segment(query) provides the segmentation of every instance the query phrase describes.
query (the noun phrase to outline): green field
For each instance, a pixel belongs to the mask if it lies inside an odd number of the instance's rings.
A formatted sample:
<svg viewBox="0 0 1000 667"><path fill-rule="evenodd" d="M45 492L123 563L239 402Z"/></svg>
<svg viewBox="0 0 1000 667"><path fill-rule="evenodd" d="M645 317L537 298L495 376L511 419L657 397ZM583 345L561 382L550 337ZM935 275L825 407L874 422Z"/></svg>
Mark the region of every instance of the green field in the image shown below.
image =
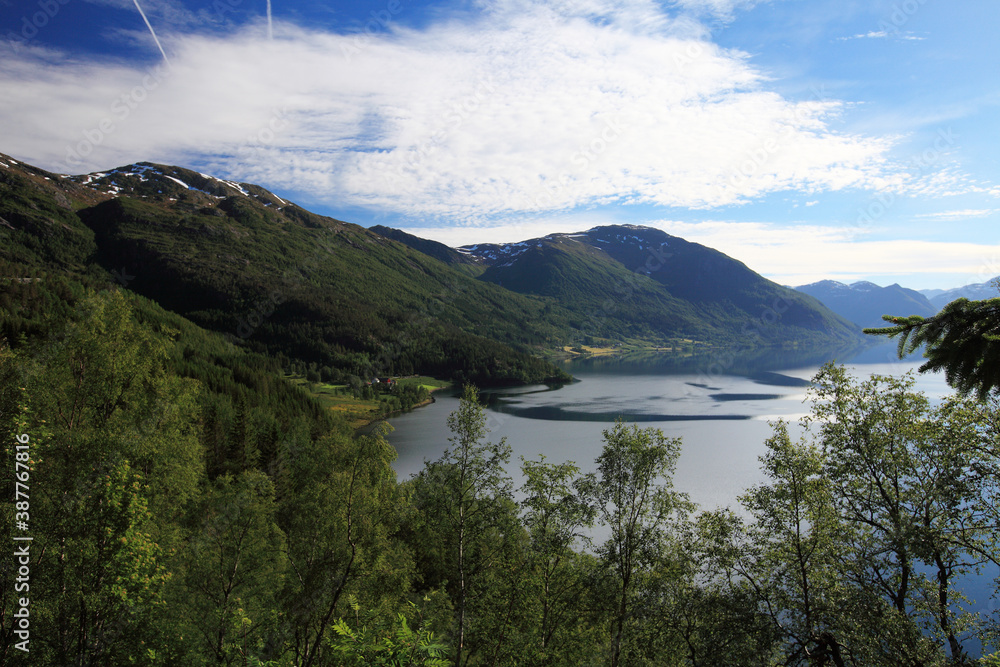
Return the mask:
<svg viewBox="0 0 1000 667"><path fill-rule="evenodd" d="M378 399L365 399L353 395L347 385L316 382L310 383L303 376L286 375L285 377L295 384L304 388L320 402L322 406L335 415L343 418L354 428L362 427L385 416L382 404ZM423 387L430 392L450 388L453 383L428 376L413 376L396 380L402 386L412 386Z"/></svg>

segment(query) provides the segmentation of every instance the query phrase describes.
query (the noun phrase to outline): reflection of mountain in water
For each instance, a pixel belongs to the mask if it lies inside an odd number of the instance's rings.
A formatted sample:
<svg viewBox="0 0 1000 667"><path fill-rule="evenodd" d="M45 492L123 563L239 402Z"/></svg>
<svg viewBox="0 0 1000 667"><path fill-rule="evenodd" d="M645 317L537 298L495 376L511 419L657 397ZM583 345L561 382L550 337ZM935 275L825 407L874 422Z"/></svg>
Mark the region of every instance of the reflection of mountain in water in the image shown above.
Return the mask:
<svg viewBox="0 0 1000 667"><path fill-rule="evenodd" d="M867 349L758 350L744 354L738 359L715 354L684 356L667 353L645 353L612 358L602 357L580 360L565 364L564 368L583 380L565 385L538 385L489 389L481 391L481 398L494 412L536 420L586 422L612 422L618 419L636 422L681 422L755 419L765 415L789 413L788 400L797 411L813 376L823 364L831 361L848 365L896 361L895 345L883 345Z"/></svg>
<svg viewBox="0 0 1000 667"><path fill-rule="evenodd" d="M613 412L602 412L571 410L558 405L524 406L503 400L502 397L494 395L488 404L490 408L498 412L526 418L552 421L613 422L620 419L629 422L662 422L716 420L746 420L752 418L748 415L663 414Z"/></svg>
<svg viewBox="0 0 1000 667"><path fill-rule="evenodd" d="M746 393L716 393L709 395L711 399L719 402L738 401L776 400L782 398L783 394L768 394Z"/></svg>
<svg viewBox="0 0 1000 667"><path fill-rule="evenodd" d="M852 364L875 364L898 363L900 360L897 353L897 343L893 342L888 344L884 343L875 347L867 348L853 356L848 356L843 358L839 357L835 359L837 363ZM905 356L904 359L911 361L920 361L923 357L923 346L916 351Z"/></svg>
<svg viewBox="0 0 1000 667"><path fill-rule="evenodd" d="M879 341L873 340L878 346L828 348L786 349L765 348L759 349L729 349L722 348L705 353L690 355L651 351L612 357L595 357L569 361L561 365L571 374L578 371L601 373L611 372L641 375L655 375L689 373L703 373L710 376L719 375L729 375L753 377L781 369L819 365L832 361L838 362L861 361L862 355L873 355L877 361L885 361L888 354L892 353L894 358L895 344L887 346Z"/></svg>
<svg viewBox="0 0 1000 667"><path fill-rule="evenodd" d="M812 382L799 378L793 377L770 371L762 371L749 377L759 384L775 386L794 387L806 387L811 386Z"/></svg>

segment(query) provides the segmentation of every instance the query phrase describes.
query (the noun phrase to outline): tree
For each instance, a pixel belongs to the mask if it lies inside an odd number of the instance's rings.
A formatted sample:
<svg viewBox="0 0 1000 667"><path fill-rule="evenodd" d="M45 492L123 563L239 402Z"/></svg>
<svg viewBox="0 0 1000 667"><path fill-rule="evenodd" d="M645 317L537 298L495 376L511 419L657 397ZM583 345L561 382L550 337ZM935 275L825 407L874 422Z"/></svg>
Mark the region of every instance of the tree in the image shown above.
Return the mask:
<svg viewBox="0 0 1000 667"><path fill-rule="evenodd" d="M284 601L289 627L286 634L297 666L325 665L329 658L328 637L337 619L347 611L344 601L351 594L375 606L389 598L390 606L407 592L412 567L409 555L401 552L391 539L406 515L406 501L391 466L396 454L381 430L355 438L343 433L315 439L310 437L304 423L283 441L279 458L278 490L282 500L278 518L287 536L289 575Z"/></svg>
<svg viewBox="0 0 1000 667"><path fill-rule="evenodd" d="M926 318L919 316L900 317L887 315L882 318L895 326L863 329L865 333L893 338L899 336L898 353L901 358L922 346L926 346L925 355L928 359L920 368L921 372L944 370L948 383L964 394L975 392L980 399L1000 390L1000 298L977 301L960 298L948 304L936 315Z"/></svg>
<svg viewBox="0 0 1000 667"><path fill-rule="evenodd" d="M913 391L913 376L898 378L877 375L857 383L842 369L827 364L815 378L813 420L819 423L820 442L825 454L824 474L834 485L834 506L855 531L852 537L860 586L872 586L889 601L899 616L908 619L914 627L929 627L946 645L956 665L968 659L958 637L964 629L951 603L956 598L955 580L978 567L989 528L982 521L982 485L974 471L994 462L997 455L975 446L982 443L975 420L979 413L966 401L954 399L933 410L926 396ZM924 574L928 567L934 578L929 582Z"/></svg>
<svg viewBox="0 0 1000 667"><path fill-rule="evenodd" d="M642 611L639 645L645 649L644 655L650 664L662 664L658 656L671 655L676 659L668 664L697 667L708 665L739 665L743 667L769 667L774 664L779 637L771 618L759 607L757 597L745 578L732 576L734 561L745 554L733 548L732 537L745 528L742 522L730 509L700 513L696 520L684 525L670 552L665 554L647 586L646 596L652 601Z"/></svg>
<svg viewBox="0 0 1000 667"><path fill-rule="evenodd" d="M850 545L847 528L836 513L832 485L823 475L824 454L818 447L804 442L792 442L785 423L779 422L772 437L767 442L767 451L761 458L762 467L770 482L752 488L739 500L755 519L745 530L735 531L732 564L737 580L748 583L762 611L770 621L780 639L786 665L845 665L849 655L862 653L854 641L856 628L844 611L863 617L862 599L853 597L851 589L844 587L837 565L838 551Z"/></svg>
<svg viewBox="0 0 1000 667"><path fill-rule="evenodd" d="M466 653L474 579L488 567L503 545L503 538L511 533L503 530L513 513L510 480L504 468L510 457L510 448L505 438L496 443L484 442L487 432L485 407L480 403L477 389L469 384L464 390L458 409L449 415L447 423L452 435L448 440L452 444L437 461L428 463L415 480L414 502L423 513L426 529L420 539L433 551L441 549L436 555L425 550L424 558L430 557L438 562L434 566L445 580L452 571L457 581L449 581L456 608L454 665L461 667Z"/></svg>
<svg viewBox="0 0 1000 667"><path fill-rule="evenodd" d="M586 557L573 549L579 545L589 545L589 537L582 531L593 526L596 511L581 491L583 479L579 474L579 468L571 462L559 464L546 463L542 455L538 461L522 460L522 471L526 479L521 489L525 499L521 502L524 524L529 536L526 575L521 585L531 590L526 594L531 606L529 633L525 648L531 665L578 664L584 660L574 660L571 648L580 643L579 628L584 612Z"/></svg>
<svg viewBox="0 0 1000 667"><path fill-rule="evenodd" d="M186 567L187 613L191 634L201 637L202 653L218 664L241 664L252 655L257 656L263 649L268 630L274 628L275 599L281 588L287 564L283 533L275 522L274 486L268 477L259 471L246 471L237 476L223 475L215 480L204 496L200 530L193 535L183 555Z"/></svg>
<svg viewBox="0 0 1000 667"><path fill-rule="evenodd" d="M933 409L925 396L912 391L913 379L876 376L857 382L842 369L828 364L814 379L813 407L799 442L792 442L786 423L778 423L761 463L770 482L753 488L741 500L755 519L744 531L735 531L732 562L738 580L750 582L761 607L781 634L786 664L963 665L969 661L960 638L977 630L972 615L963 615L957 604L956 579L995 557L992 534L996 522L989 500L996 486L997 454L995 433L985 427L989 420L971 399L952 399Z"/></svg>
<svg viewBox="0 0 1000 667"><path fill-rule="evenodd" d="M194 409L199 389L196 382L171 376L165 372L171 333L138 321L122 292L92 294L81 301L74 319L51 341L37 346L33 360L21 362L25 421L22 428L31 435L31 528L35 539L31 546L38 575L31 580L33 598L39 601L32 614L33 634L32 659L40 664L114 664L131 660L148 661L164 631L154 620L162 608L172 550L182 540L175 523L197 497L201 471Z"/></svg>
<svg viewBox="0 0 1000 667"><path fill-rule="evenodd" d="M588 501L597 511L598 522L610 530L610 538L596 550L608 575L613 604L609 612L611 623L610 665L616 667L622 663L623 648L630 623L635 616L639 591L652 566L656 564L669 539L670 524L680 519L693 508L686 495L672 490L672 475L680 454L681 442L679 438L668 439L659 429L651 428L644 429L618 421L613 428L603 431L605 444L601 454L596 460L598 472L585 483Z"/></svg>

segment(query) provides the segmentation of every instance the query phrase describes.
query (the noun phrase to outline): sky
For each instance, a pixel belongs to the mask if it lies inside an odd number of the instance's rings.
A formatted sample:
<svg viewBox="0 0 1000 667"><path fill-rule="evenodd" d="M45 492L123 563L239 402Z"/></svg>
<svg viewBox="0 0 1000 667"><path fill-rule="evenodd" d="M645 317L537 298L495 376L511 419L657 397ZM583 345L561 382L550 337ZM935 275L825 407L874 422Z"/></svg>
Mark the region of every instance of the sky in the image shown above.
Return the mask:
<svg viewBox="0 0 1000 667"><path fill-rule="evenodd" d="M0 152L57 173L90 173L142 161L179 165L228 179L257 183L314 211L366 226L384 224L455 246L474 242L511 242L606 224L642 224L719 249L779 283L796 286L824 279L943 290L1000 276L1000 51L995 42L1000 10L997 0L529 0L353 0L0 0Z"/></svg>

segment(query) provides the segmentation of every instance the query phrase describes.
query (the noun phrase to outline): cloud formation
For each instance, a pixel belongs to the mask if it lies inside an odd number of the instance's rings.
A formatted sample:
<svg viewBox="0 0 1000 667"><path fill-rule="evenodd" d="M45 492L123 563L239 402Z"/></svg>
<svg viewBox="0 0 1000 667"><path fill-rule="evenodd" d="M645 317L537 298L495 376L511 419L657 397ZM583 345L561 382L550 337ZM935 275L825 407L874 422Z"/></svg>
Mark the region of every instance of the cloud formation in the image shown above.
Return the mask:
<svg viewBox="0 0 1000 667"><path fill-rule="evenodd" d="M918 214L915 216L918 218L924 218L942 222L949 221L959 221L990 216L999 213L1000 209L961 209Z"/></svg>
<svg viewBox="0 0 1000 667"><path fill-rule="evenodd" d="M860 39L893 39L909 41L924 41L926 38L907 31L906 32L897 30L891 32L886 29L881 29L839 38L839 41L844 41Z"/></svg>
<svg viewBox="0 0 1000 667"><path fill-rule="evenodd" d="M921 267L921 284L913 284L908 278L903 286L917 289L945 284L963 285L987 280L1000 273L1000 243L945 242L911 239L859 239L855 228L802 224L787 228L768 223L709 222L695 223L665 221L653 225L673 234L717 249L741 260L751 268L782 284L796 286L831 278L847 283L863 279L874 280L880 284L887 284L914 273L914 267Z"/></svg>
<svg viewBox="0 0 1000 667"><path fill-rule="evenodd" d="M9 139L3 150L60 171L85 172L145 160L193 164L228 177L302 193L318 201L441 221L488 221L523 213L564 211L587 205L641 203L698 209L745 203L779 191L815 192L901 187L900 173L886 158L894 139L847 133L833 129L844 104L822 96L796 102L769 90L765 75L750 65L746 55L698 38L689 18L670 15L648 0L566 0L552 4L506 0L471 18L444 20L419 30L399 27L391 1L355 34L335 34L274 22L274 41L267 41L263 23L228 33L160 34L172 66L140 69L126 63L82 61L28 47L0 61L1 113ZM697 6L722 14L746 4L730 0L678 2L685 10Z"/></svg>

